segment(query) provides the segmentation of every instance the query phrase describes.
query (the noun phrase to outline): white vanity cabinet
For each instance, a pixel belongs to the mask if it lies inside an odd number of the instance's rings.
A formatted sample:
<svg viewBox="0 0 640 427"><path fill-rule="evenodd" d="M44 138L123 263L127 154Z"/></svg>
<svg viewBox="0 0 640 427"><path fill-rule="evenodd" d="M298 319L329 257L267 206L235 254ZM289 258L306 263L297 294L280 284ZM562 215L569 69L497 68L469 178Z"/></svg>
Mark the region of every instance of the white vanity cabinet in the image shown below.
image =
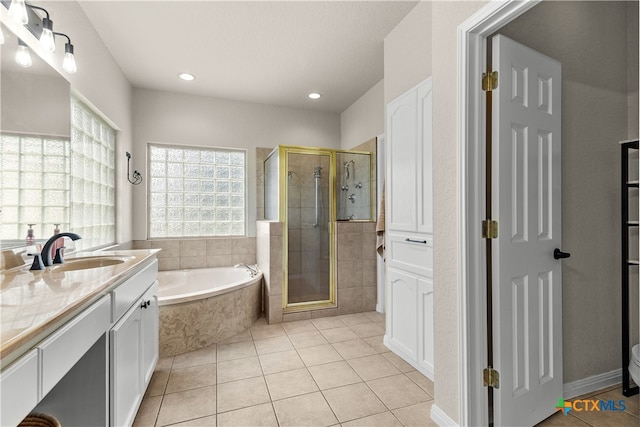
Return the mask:
<svg viewBox="0 0 640 427"><path fill-rule="evenodd" d="M386 203L385 207L386 289L386 334L384 340L386 346L432 380L434 375L433 356L433 233L432 146L432 81L428 78L387 105L386 112Z"/></svg>
<svg viewBox="0 0 640 427"><path fill-rule="evenodd" d="M111 395L111 426L127 426L132 424L158 358L158 308L157 301L158 285L156 281L131 307L113 327L110 331Z"/></svg>

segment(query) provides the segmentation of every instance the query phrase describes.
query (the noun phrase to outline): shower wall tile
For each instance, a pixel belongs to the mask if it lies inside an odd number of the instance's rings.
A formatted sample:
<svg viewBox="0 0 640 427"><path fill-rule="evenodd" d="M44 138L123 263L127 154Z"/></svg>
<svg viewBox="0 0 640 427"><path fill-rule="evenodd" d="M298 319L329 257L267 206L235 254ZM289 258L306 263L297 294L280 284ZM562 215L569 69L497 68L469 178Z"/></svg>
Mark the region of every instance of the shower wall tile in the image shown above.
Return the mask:
<svg viewBox="0 0 640 427"><path fill-rule="evenodd" d="M377 296L377 286L365 286L363 289L363 311L372 311L376 310Z"/></svg>
<svg viewBox="0 0 640 427"><path fill-rule="evenodd" d="M338 260L362 260L362 234L350 233L338 233Z"/></svg>
<svg viewBox="0 0 640 427"><path fill-rule="evenodd" d="M197 256L189 257L191 256L184 257L180 257L179 265L180 269L185 269L206 268L206 256Z"/></svg>
<svg viewBox="0 0 640 427"><path fill-rule="evenodd" d="M351 288L341 289L338 293L338 314L362 313L363 309L363 287L357 288Z"/></svg>
<svg viewBox="0 0 640 427"><path fill-rule="evenodd" d="M229 255L233 253L232 248L232 239L221 238L223 239L213 239L207 240L206 249L206 255L224 255L229 254Z"/></svg>
<svg viewBox="0 0 640 427"><path fill-rule="evenodd" d="M163 250L158 253L158 258L172 258L179 257L180 249L179 240L161 240L159 241L151 241L151 248L158 248Z"/></svg>
<svg viewBox="0 0 640 427"><path fill-rule="evenodd" d="M300 229L301 227L301 209L299 208L288 208L288 220L289 224L288 225L289 229Z"/></svg>
<svg viewBox="0 0 640 427"><path fill-rule="evenodd" d="M279 295L271 295L269 297L269 301L268 320L267 318L269 324L278 323L282 323L283 319L282 301L282 297Z"/></svg>
<svg viewBox="0 0 640 427"><path fill-rule="evenodd" d="M337 272L338 276L338 288L341 289L345 288L362 287L363 285L363 261L338 261Z"/></svg>
<svg viewBox="0 0 640 427"><path fill-rule="evenodd" d="M235 254L231 255L231 265L243 264L254 265L256 264L256 255L254 254Z"/></svg>
<svg viewBox="0 0 640 427"><path fill-rule="evenodd" d="M134 240L133 243L133 249L148 249L152 246L150 246L150 242L146 240Z"/></svg>
<svg viewBox="0 0 640 427"><path fill-rule="evenodd" d="M221 267L230 266L236 264L232 264L232 255L206 255L206 267L209 268Z"/></svg>
<svg viewBox="0 0 640 427"><path fill-rule="evenodd" d="M232 244L232 254L256 254L256 238L249 237L242 239L232 239L233 243Z"/></svg>
<svg viewBox="0 0 640 427"><path fill-rule="evenodd" d="M301 230L297 229L291 229L293 230L289 230L288 237L288 246L289 252L299 252L301 249Z"/></svg>
<svg viewBox="0 0 640 427"><path fill-rule="evenodd" d="M269 222L269 231L270 235L275 236L282 236L283 234L283 224L279 222Z"/></svg>
<svg viewBox="0 0 640 427"><path fill-rule="evenodd" d="M354 233L361 234L363 231L363 224L359 222L349 222L341 221L337 223L337 228L338 234Z"/></svg>
<svg viewBox="0 0 640 427"><path fill-rule="evenodd" d="M300 227L293 227L291 228L314 229L316 209L314 208L300 208L301 216L301 220Z"/></svg>
<svg viewBox="0 0 640 427"><path fill-rule="evenodd" d="M310 229L301 229L301 251L318 251L319 232L318 228L314 228Z"/></svg>
<svg viewBox="0 0 640 427"><path fill-rule="evenodd" d="M362 281L362 286L365 287L373 286L377 286L377 263L374 259L373 261L368 260L364 260L362 263L363 272Z"/></svg>
<svg viewBox="0 0 640 427"><path fill-rule="evenodd" d="M257 262L263 273L265 288L265 317L269 323L278 323L282 322L282 286L283 282L282 261L282 224L277 222L258 221L257 226L257 232L256 245L257 249L256 256Z"/></svg>

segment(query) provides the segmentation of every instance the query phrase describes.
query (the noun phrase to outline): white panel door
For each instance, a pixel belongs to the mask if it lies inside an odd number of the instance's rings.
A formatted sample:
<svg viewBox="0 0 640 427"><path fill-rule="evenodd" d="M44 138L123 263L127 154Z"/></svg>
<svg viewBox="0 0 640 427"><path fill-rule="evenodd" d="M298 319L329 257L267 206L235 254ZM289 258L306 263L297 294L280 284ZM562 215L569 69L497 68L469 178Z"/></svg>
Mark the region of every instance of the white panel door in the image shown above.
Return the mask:
<svg viewBox="0 0 640 427"><path fill-rule="evenodd" d="M417 177L416 181L419 182L417 208L417 231L421 233L426 233L433 234L433 187L432 146L432 107L433 101L432 78L430 77L418 86L418 115L417 158L419 162L417 169Z"/></svg>
<svg viewBox="0 0 640 427"><path fill-rule="evenodd" d="M500 372L500 386L495 391L495 421L498 426L534 425L555 412L555 404L563 395L562 350L562 262L553 258L554 248L561 248L561 63L500 35L493 38L493 69L498 71L499 84L493 95L493 209L499 223L499 236L494 242L494 307L494 367Z"/></svg>
<svg viewBox="0 0 640 427"><path fill-rule="evenodd" d="M387 336L390 345L394 351L414 361L417 359L417 339L418 335L417 314L417 290L418 280L417 276L403 271L392 268L388 268L387 273L388 286L387 331Z"/></svg>
<svg viewBox="0 0 640 427"><path fill-rule="evenodd" d="M417 165L418 161L416 157L417 149L417 90L413 89L388 104L386 133L387 137L387 176L388 180L386 190L386 226L387 230L410 231L416 231L417 199Z"/></svg>

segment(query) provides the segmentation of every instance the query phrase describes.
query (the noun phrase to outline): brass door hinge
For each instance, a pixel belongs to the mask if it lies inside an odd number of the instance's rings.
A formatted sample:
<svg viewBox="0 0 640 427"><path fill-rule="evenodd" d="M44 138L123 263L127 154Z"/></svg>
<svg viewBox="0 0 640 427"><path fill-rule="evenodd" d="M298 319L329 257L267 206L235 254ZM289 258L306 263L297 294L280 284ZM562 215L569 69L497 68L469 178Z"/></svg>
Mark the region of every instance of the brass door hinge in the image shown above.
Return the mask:
<svg viewBox="0 0 640 427"><path fill-rule="evenodd" d="M483 371L483 383L485 387L491 387L497 389L499 388L499 372L492 368L485 368Z"/></svg>
<svg viewBox="0 0 640 427"><path fill-rule="evenodd" d="M496 239L498 236L498 222L493 220L482 220L482 238L487 239Z"/></svg>
<svg viewBox="0 0 640 427"><path fill-rule="evenodd" d="M482 78L482 90L485 91L491 91L495 90L498 86L498 74L497 70L489 73L483 73Z"/></svg>

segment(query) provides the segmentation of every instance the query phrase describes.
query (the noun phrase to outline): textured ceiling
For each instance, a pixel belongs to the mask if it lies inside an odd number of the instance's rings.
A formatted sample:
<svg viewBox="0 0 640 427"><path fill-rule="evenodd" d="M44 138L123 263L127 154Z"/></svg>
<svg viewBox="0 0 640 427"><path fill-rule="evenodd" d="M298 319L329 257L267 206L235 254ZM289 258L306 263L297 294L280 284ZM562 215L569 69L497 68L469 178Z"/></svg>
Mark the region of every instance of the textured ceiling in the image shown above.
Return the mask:
<svg viewBox="0 0 640 427"><path fill-rule="evenodd" d="M80 0L80 4L110 51L133 86L267 104L315 109L340 113L383 78L383 39L417 3L400 1L288 1L282 2L260 1L104 1ZM185 82L177 78L178 72L190 72L197 76L194 82ZM320 101L311 101L305 96L314 90L324 95Z"/></svg>

